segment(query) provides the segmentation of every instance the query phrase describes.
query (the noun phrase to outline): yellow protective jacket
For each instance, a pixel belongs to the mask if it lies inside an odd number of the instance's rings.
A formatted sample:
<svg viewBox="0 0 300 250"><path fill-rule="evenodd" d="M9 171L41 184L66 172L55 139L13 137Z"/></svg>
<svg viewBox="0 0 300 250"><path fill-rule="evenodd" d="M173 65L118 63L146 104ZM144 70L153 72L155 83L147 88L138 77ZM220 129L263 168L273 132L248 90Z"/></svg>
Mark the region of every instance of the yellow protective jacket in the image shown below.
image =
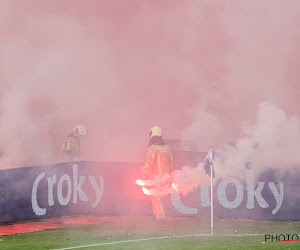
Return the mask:
<svg viewBox="0 0 300 250"><path fill-rule="evenodd" d="M145 178L159 176L173 171L173 159L170 147L167 145L152 145L148 148L147 155L145 165L142 167L141 172L142 178Z"/></svg>
<svg viewBox="0 0 300 250"><path fill-rule="evenodd" d="M72 134L68 136L67 136L64 141L61 148L57 161L58 162L67 162L78 161L79 159L79 146L78 139Z"/></svg>

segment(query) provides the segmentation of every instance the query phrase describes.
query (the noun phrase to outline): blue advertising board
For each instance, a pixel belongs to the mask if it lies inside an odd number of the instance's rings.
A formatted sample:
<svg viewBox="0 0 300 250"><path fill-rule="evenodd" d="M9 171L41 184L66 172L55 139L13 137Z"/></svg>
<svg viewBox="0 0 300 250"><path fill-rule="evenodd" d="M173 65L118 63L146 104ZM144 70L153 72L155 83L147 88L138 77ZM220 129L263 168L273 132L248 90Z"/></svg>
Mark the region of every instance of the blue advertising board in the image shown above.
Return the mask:
<svg viewBox="0 0 300 250"><path fill-rule="evenodd" d="M113 215L151 215L152 211L150 199L135 182L139 178L141 164L135 163L87 162L78 162L76 163L66 163L4 170L0 170L0 222L23 220L27 219L82 214ZM244 218L266 220L300 220L300 170L295 168L285 172L267 168L256 178L251 168L245 168L245 177L242 181L237 178L227 178L216 181L214 188L214 216L222 218ZM210 194L208 185L200 185L198 189L184 196L182 194L174 193L163 198L167 216L210 216Z"/></svg>

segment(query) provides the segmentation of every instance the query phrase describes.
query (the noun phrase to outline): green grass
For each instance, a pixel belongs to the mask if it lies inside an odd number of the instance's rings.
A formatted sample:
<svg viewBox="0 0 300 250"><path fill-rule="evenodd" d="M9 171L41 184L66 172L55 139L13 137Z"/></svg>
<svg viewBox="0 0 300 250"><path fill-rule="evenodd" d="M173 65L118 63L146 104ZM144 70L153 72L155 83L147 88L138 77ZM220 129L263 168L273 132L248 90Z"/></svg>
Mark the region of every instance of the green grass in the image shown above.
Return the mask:
<svg viewBox="0 0 300 250"><path fill-rule="evenodd" d="M235 221L224 219L219 219L215 221L215 233L212 237L210 234L210 223L209 218L173 219L168 220L165 224L159 224L154 222L150 222L150 218L139 218L135 219L122 219L112 222L104 222L97 224L65 227L56 229L49 229L44 231L7 236L0 236L0 249L56 249L89 245L95 245L90 247L80 248L89 250L94 249L272 249L300 249L300 241L292 242L264 243L265 234L300 234L300 223L294 222L270 222L248 221ZM163 238L148 240L139 240L142 239L156 238L162 237ZM121 241L127 241L129 242L117 243ZM107 243L109 245L96 245ZM190 235L200 235L201 236L192 236Z"/></svg>

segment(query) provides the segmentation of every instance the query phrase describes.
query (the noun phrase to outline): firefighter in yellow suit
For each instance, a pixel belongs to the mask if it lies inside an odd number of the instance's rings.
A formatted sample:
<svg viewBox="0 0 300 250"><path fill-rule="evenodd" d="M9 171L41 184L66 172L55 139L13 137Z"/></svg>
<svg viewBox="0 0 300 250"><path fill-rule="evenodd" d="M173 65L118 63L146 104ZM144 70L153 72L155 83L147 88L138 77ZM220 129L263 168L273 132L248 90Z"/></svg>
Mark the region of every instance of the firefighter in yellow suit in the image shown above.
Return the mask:
<svg viewBox="0 0 300 250"><path fill-rule="evenodd" d="M87 135L87 129L84 125L79 124L73 128L73 132L65 138L65 139L61 148L57 161L57 163L64 162L68 162L79 161L79 156L80 148L79 137L82 136Z"/></svg>
<svg viewBox="0 0 300 250"><path fill-rule="evenodd" d="M156 178L162 176L166 173L171 173L173 170L173 159L170 147L166 144L162 138L163 133L160 127L154 126L156 127L151 128L149 132L150 138L149 147L147 152L147 156L145 164L141 170L141 175L143 179L147 179ZM165 216L164 207L160 196L151 196L152 203L153 213L157 221L161 221L165 220Z"/></svg>

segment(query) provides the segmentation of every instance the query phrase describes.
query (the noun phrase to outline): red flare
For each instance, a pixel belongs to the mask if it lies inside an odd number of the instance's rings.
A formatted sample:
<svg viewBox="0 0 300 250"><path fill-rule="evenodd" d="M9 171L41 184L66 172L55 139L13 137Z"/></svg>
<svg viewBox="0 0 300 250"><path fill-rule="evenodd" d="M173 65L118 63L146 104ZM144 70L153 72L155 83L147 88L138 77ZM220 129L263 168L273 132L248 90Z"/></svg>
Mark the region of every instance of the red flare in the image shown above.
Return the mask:
<svg viewBox="0 0 300 250"><path fill-rule="evenodd" d="M172 183L172 186L174 190L178 191L178 185L174 183Z"/></svg>
<svg viewBox="0 0 300 250"><path fill-rule="evenodd" d="M144 187L142 187L143 193L147 195L150 195L150 191Z"/></svg>
<svg viewBox="0 0 300 250"><path fill-rule="evenodd" d="M145 182L139 179L137 181L136 179L136 184L140 186L144 186L145 184Z"/></svg>

